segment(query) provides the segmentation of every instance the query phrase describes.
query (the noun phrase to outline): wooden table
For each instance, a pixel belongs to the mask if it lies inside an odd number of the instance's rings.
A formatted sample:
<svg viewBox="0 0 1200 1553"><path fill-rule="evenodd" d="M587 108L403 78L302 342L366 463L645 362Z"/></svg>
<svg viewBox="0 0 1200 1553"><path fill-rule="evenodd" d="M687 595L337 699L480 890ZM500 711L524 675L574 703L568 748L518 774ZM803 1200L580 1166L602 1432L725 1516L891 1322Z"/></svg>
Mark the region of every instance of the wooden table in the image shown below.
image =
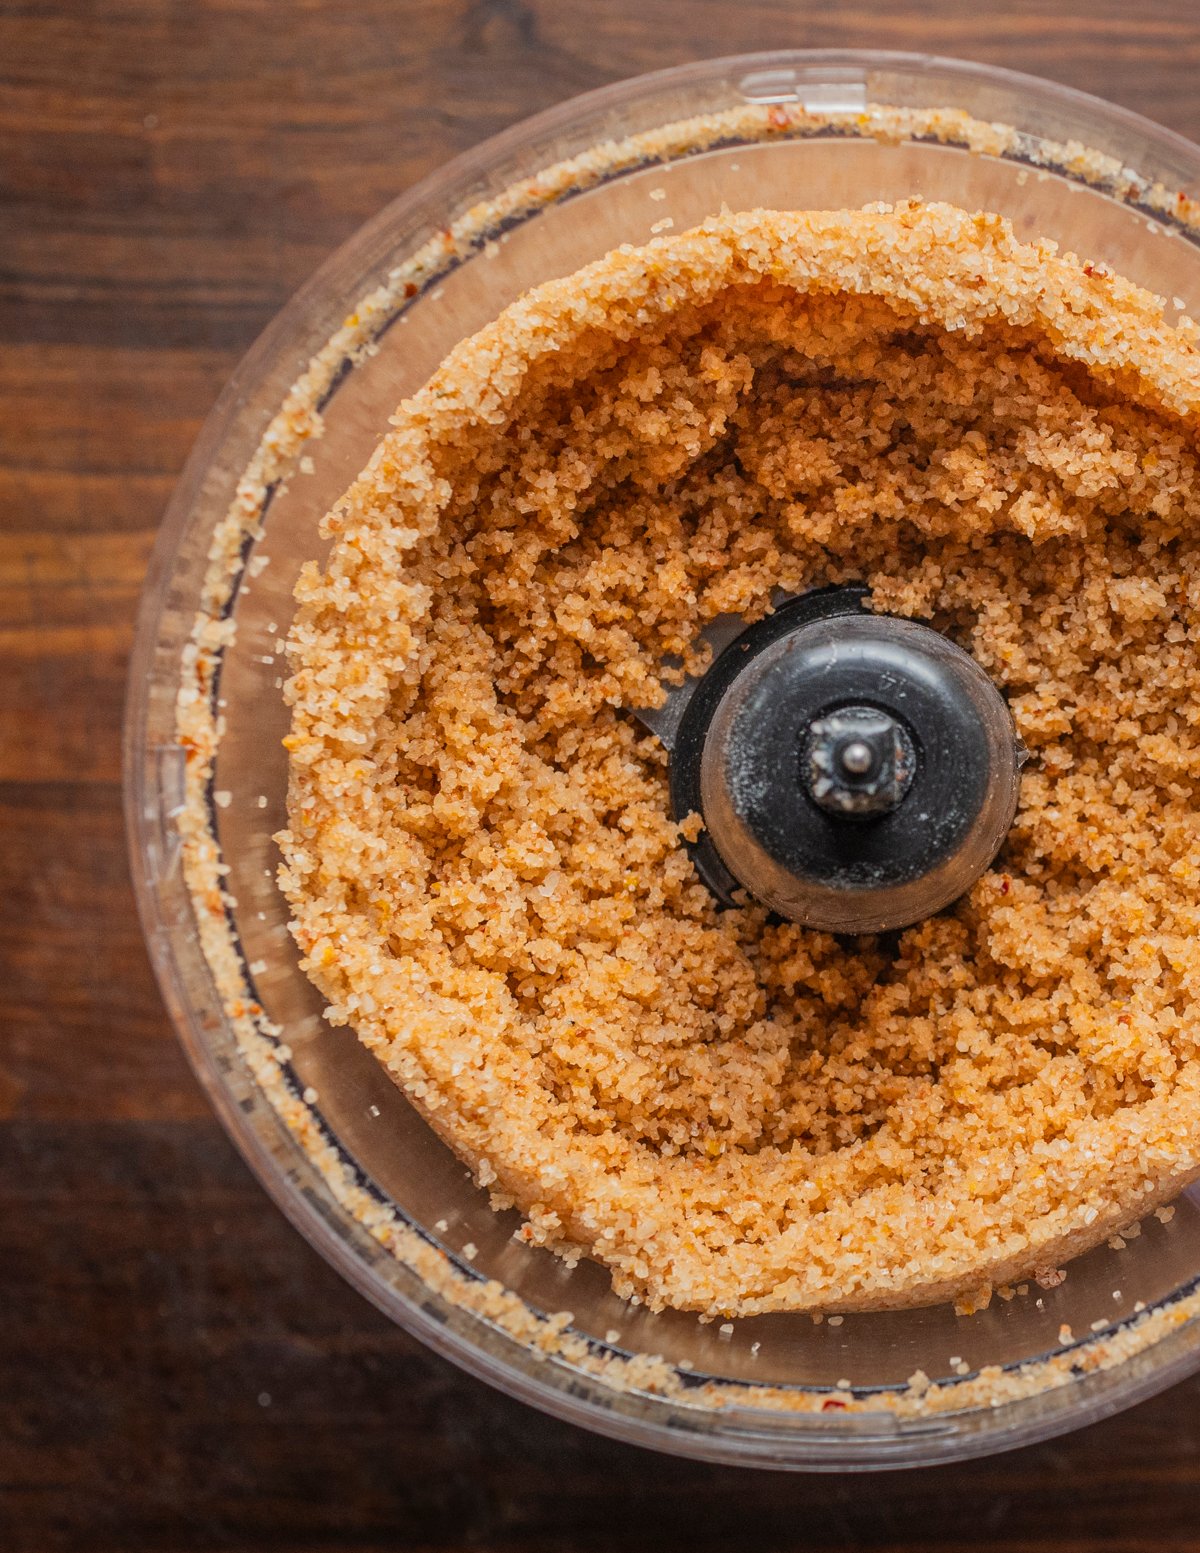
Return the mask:
<svg viewBox="0 0 1200 1553"><path fill-rule="evenodd" d="M124 666L144 562L173 481L220 385L261 327L329 250L408 183L511 121L582 90L668 62L784 44L898 47L962 55L1038 72L1103 95L1200 139L1200 13L1195 0L1018 0L988 6L962 0L237 0L1 0L0 37L0 957L7 1006L0 1032L0 1548L9 1553L209 1549L721 1549L1200 1549L1200 1380L1071 1438L975 1465L869 1479L796 1479L668 1461L586 1435L512 1403L427 1353L338 1281L269 1203L218 1128L177 1049L144 956L128 884L119 805L119 740Z"/></svg>

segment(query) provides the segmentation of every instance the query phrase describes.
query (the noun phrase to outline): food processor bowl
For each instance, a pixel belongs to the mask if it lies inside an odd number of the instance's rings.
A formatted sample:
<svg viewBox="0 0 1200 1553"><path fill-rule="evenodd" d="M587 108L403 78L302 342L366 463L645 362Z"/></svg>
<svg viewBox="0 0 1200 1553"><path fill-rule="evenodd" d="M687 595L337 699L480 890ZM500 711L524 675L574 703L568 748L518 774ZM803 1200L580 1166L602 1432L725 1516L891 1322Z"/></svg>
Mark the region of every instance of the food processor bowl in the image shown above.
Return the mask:
<svg viewBox="0 0 1200 1553"><path fill-rule="evenodd" d="M518 1398L603 1433L682 1455L766 1467L855 1470L938 1462L1014 1447L1103 1417L1200 1368L1200 1197L1071 1263L1065 1280L1002 1291L969 1316L947 1305L817 1320L797 1313L715 1323L620 1300L596 1263L566 1261L514 1238L518 1215L497 1210L350 1031L326 1022L321 998L299 969L275 875L287 780L284 643L300 565L325 553L317 523L366 463L395 406L424 382L449 350L530 287L663 230L682 231L724 208L831 209L918 197L1004 214L1021 238L1046 237L1159 293L1178 311L1200 317L1200 253L1188 191L1200 190L1200 149L1132 114L1043 81L976 65L898 54L821 51L765 54L689 65L600 90L541 115L471 151L394 202L328 262L254 345L213 410L168 510L149 571L132 662L126 734L127 807L134 877L152 960L183 1044L223 1123L269 1192L316 1248L382 1310L445 1356Z"/></svg>

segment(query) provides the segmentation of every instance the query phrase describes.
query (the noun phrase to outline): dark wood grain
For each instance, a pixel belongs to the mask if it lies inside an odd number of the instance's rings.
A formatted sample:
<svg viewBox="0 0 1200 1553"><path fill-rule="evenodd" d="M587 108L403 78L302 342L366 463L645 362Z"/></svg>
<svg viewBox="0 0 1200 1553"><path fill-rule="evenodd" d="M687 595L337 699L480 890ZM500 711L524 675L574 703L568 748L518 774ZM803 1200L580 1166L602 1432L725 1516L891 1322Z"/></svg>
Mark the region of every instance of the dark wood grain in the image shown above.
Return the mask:
<svg viewBox="0 0 1200 1553"><path fill-rule="evenodd" d="M0 1551L65 1550L489 1550L946 1549L1054 1553L1200 1550L1200 1381L1064 1441L960 1468L868 1479L797 1480L661 1460L549 1421L461 1375L388 1324L321 1263L263 1196L220 1132L177 1050L146 963L128 886L119 811L119 722L137 592L156 524L187 450L226 374L287 295L334 246L406 184L507 123L577 92L644 69L711 54L783 45L897 47L963 55L1041 73L1103 95L1200 139L1200 17L1195 0L976 3L972 0L477 0L0 0L0 962L7 1002L0 1030Z"/></svg>

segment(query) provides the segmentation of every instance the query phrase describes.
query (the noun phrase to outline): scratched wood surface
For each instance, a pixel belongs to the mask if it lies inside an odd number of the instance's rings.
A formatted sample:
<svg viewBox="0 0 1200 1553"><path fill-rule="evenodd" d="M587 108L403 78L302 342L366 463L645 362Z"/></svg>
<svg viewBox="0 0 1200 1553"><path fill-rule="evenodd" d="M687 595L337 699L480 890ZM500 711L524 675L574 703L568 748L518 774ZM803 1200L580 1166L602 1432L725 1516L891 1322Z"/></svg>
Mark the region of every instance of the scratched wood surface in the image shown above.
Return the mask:
<svg viewBox="0 0 1200 1553"><path fill-rule="evenodd" d="M1194 0L973 3L969 0L477 0L0 0L0 962L6 1005L0 1025L0 1548L11 1553L204 1549L355 1550L761 1549L1200 1550L1200 1381L1067 1439L975 1465L866 1479L793 1479L662 1460L542 1418L455 1371L387 1323L322 1264L268 1202L219 1130L177 1049L148 968L133 913L119 812L119 738L124 666L143 566L172 483L221 383L262 326L320 260L390 197L455 153L533 111L610 80L680 60L778 45L898 47L961 55L1045 74L1112 99L1200 139L1200 13Z"/></svg>

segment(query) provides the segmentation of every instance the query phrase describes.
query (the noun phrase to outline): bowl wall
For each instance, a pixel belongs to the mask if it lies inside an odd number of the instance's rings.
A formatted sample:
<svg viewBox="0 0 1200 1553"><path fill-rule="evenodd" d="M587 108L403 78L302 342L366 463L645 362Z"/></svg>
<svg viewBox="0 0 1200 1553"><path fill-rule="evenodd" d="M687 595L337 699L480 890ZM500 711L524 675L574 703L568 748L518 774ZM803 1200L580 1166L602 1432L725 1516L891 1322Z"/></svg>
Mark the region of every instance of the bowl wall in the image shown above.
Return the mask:
<svg viewBox="0 0 1200 1553"><path fill-rule="evenodd" d="M450 348L531 286L672 226L678 232L728 207L839 208L917 197L1003 213L1021 236L1046 236L1141 283L1200 317L1200 248L1160 209L1084 181L1047 142L1081 141L1167 188L1200 187L1200 151L1142 121L1058 88L978 67L892 56L784 54L692 66L602 91L509 132L446 169L381 214L319 273L250 352L208 422L165 522L146 589L131 682L126 748L132 860L152 956L183 1041L229 1130L277 1201L324 1254L387 1312L462 1364L517 1395L582 1423L668 1450L764 1465L866 1467L940 1460L1011 1446L1110 1412L1200 1364L1197 1334L1189 1325L1113 1366L1005 1405L909 1419L884 1411L827 1417L754 1406L754 1388L902 1390L916 1370L952 1387L961 1365L1018 1368L1183 1297L1200 1275L1200 1206L1186 1196L1169 1225L1152 1220L1127 1250L1091 1252L1058 1288L999 1299L967 1321L947 1307L846 1317L838 1326L782 1314L738 1322L731 1332L678 1313L653 1314L617 1299L597 1265L575 1266L513 1240L516 1215L498 1213L349 1031L324 1022L321 999L300 971L274 875L286 793L282 651L300 564L324 553L316 525L366 462L396 404L425 381ZM649 164L618 154L600 182L517 211L439 266L380 323L370 352L343 371L322 405L324 428L270 495L259 537L247 537L228 614L237 624L213 694L224 726L209 792L211 825L227 867L228 929L246 986L292 1051L282 1073L293 1106L305 1105L325 1159L323 1171L259 1082L202 950L176 824L186 785L175 720L183 657L201 605L209 547L263 435L293 382L368 292L480 201L587 149L698 115L724 112L743 125L697 150L680 143ZM537 1312L567 1311L592 1352L655 1353L686 1374L738 1385L737 1404L722 1408L618 1388L564 1359L547 1357L441 1293L365 1228L330 1184L330 1164L460 1266L463 1277L496 1279ZM998 155L928 140L872 138L870 106L960 108L1023 132ZM827 127L771 129L770 110L798 105L835 115Z"/></svg>

